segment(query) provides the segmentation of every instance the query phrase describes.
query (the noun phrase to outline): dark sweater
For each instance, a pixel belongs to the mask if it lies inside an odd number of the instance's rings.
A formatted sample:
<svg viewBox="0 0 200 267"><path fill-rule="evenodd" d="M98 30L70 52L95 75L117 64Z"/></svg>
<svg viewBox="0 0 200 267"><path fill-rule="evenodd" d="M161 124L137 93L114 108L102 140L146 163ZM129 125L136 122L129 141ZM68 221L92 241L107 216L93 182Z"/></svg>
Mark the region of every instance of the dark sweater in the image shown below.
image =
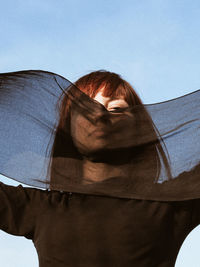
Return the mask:
<svg viewBox="0 0 200 267"><path fill-rule="evenodd" d="M170 267L174 266L177 255L184 240L191 230L199 224L200 218L199 206L200 204L200 199L175 202L164 202L129 199L90 195L75 193L72 194L31 188L10 186L0 183L0 228L8 233L15 235L24 236L29 239L32 239L38 254L40 267L158 267Z"/></svg>

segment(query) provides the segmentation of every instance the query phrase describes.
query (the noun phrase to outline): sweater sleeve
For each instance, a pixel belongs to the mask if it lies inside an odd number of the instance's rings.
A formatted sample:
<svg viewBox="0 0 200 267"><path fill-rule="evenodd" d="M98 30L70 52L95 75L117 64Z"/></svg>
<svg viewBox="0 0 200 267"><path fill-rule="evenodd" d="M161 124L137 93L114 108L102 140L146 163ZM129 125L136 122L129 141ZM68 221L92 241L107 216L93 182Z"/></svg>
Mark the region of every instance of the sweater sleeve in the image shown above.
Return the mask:
<svg viewBox="0 0 200 267"><path fill-rule="evenodd" d="M193 228L194 228L200 224L200 199L195 199L190 201L192 201L192 224Z"/></svg>
<svg viewBox="0 0 200 267"><path fill-rule="evenodd" d="M33 239L35 224L36 216L36 212L35 212L37 204L35 202L35 197L37 189L24 187L20 185L16 187L7 185L0 182L0 229L10 234L19 236L23 236L29 239Z"/></svg>

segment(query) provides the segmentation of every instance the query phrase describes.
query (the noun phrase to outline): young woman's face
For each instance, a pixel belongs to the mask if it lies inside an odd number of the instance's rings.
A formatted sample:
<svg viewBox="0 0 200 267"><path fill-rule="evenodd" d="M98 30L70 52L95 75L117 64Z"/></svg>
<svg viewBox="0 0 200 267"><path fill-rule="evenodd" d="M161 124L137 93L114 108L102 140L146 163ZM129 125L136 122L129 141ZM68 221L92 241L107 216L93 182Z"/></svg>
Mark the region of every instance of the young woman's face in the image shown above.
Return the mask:
<svg viewBox="0 0 200 267"><path fill-rule="evenodd" d="M106 108L108 112L100 113L99 118L97 114L94 110L94 115L96 119L95 123L92 123L79 113L74 113L72 116L71 125L72 137L75 144L81 153L87 152L91 153L102 149L109 148L113 148L117 145L126 146L130 139L131 128L133 124L132 122L133 118L130 114L122 114L119 109L125 109L129 107L128 103L124 99L123 97L113 98L103 96L103 87L95 96L93 99L98 102Z"/></svg>

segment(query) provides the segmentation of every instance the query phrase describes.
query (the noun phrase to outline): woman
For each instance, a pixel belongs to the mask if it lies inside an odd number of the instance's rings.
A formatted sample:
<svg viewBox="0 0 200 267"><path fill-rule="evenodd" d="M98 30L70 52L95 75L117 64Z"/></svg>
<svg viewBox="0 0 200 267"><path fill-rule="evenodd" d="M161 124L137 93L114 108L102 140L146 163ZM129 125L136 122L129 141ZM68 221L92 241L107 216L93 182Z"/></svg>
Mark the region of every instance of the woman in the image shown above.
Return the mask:
<svg viewBox="0 0 200 267"><path fill-rule="evenodd" d="M24 236L28 239L32 239L38 253L40 267L63 266L100 266L135 266L139 267L152 266L173 267L181 245L191 230L199 224L199 199L186 196L187 200L175 201L171 195L170 190L180 179L170 182L172 175L169 156L167 157L163 147L164 142L145 107L129 83L124 80L117 74L105 71L96 71L82 77L62 95L59 107L59 120L53 132L53 144L49 151L51 160L48 165L49 180L39 182L49 184L50 190L43 190L32 188L7 186L1 182L0 189L0 228L10 234ZM4 88L8 89L15 76L11 75L11 79L5 78ZM27 73L38 78L43 73ZM25 73L21 73L17 80L19 84ZM160 177L167 181L162 184L158 182ZM189 174L193 176L197 169L193 169ZM15 166L18 161L11 161ZM165 200L167 194L170 201ZM11 177L15 179L14 173Z"/></svg>
<svg viewBox="0 0 200 267"><path fill-rule="evenodd" d="M55 180L58 184L58 167L55 171L56 165L56 159L59 155L70 154L73 156L65 155L65 160L70 157L70 165L73 164L71 158L75 159L79 158L83 159L81 169L77 165L73 168L77 173L77 168L81 172L73 176L71 172L69 178L72 184L77 177L84 183L88 183L91 180L101 181L113 177L121 176L130 178L134 173L134 184L136 177L136 169L138 174L142 170L140 179L144 179L144 168L148 168L152 173L152 179L155 180L159 177L161 165L158 153L159 151L168 172L168 179L170 176L170 170L168 162L156 132L157 130L144 106L136 93L129 83L124 80L118 75L114 73L103 71L97 71L84 76L77 80L75 84L82 92L78 91L74 86L61 98L59 110L60 110L59 121L56 131L53 147L51 151L53 160L51 168L51 186ZM61 183L66 183L66 169L64 179ZM71 143L71 149L69 149L69 143ZM110 164L104 164L107 160ZM99 103L94 103L93 99ZM150 179L148 172L148 182ZM131 108L135 108L134 112ZM85 94L91 98L86 97ZM66 145L63 145L65 141Z"/></svg>

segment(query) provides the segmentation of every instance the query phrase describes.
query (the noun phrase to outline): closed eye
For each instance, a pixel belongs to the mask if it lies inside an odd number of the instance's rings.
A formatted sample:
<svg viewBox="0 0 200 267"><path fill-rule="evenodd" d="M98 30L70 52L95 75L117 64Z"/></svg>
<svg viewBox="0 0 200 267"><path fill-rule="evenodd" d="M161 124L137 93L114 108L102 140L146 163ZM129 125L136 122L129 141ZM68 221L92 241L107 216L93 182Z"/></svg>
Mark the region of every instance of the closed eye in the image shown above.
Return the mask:
<svg viewBox="0 0 200 267"><path fill-rule="evenodd" d="M117 107L113 107L115 108L110 108L112 109L108 110L109 112L118 113L122 112L125 108Z"/></svg>

